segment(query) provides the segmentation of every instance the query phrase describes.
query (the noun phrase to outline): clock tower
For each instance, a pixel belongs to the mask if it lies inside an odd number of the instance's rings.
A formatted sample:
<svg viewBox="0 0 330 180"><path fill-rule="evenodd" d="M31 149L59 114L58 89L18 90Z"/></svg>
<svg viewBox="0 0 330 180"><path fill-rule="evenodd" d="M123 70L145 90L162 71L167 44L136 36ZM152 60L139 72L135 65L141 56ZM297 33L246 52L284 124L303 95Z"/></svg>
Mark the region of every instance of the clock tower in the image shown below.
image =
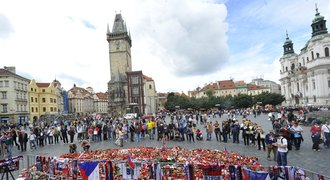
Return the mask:
<svg viewBox="0 0 330 180"><path fill-rule="evenodd" d="M131 48L132 44L131 38L121 14L116 14L113 26L111 33L108 25L107 30L107 38L109 50L110 72L110 80L108 83L109 111L114 115L122 115L125 111L128 106L127 95L128 90L127 83L127 76L126 72L132 72L131 52Z"/></svg>

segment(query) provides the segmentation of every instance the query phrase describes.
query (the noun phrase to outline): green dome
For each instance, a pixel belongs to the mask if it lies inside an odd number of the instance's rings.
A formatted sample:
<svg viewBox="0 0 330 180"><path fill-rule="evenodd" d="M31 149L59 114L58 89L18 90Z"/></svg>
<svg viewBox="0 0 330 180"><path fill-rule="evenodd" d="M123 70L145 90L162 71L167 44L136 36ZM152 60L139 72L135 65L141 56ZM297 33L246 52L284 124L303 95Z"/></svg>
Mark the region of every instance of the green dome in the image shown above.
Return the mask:
<svg viewBox="0 0 330 180"><path fill-rule="evenodd" d="M291 40L287 37L284 43L285 44L291 44L292 42L292 40Z"/></svg>
<svg viewBox="0 0 330 180"><path fill-rule="evenodd" d="M324 16L321 16L318 12L315 16L314 20L313 18L313 23L314 23L324 20Z"/></svg>

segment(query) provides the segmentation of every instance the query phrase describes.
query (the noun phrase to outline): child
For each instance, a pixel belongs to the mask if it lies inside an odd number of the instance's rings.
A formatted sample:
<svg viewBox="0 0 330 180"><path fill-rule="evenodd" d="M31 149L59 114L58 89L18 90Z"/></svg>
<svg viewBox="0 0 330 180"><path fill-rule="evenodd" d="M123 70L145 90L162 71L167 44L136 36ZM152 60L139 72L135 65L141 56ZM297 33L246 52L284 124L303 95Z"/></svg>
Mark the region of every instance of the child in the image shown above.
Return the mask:
<svg viewBox="0 0 330 180"><path fill-rule="evenodd" d="M69 148L69 152L72 154L76 152L77 148L77 147L75 143L70 143Z"/></svg>
<svg viewBox="0 0 330 180"><path fill-rule="evenodd" d="M81 147L82 147L85 152L89 152L90 145L89 141L85 140L83 140L82 143Z"/></svg>

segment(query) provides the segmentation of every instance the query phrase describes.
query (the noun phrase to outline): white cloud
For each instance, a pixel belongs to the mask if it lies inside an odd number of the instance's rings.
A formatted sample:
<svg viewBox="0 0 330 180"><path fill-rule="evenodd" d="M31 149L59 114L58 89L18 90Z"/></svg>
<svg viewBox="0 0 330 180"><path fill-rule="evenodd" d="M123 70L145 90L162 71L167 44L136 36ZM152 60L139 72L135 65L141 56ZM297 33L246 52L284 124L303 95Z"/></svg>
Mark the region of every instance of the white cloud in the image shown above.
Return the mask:
<svg viewBox="0 0 330 180"><path fill-rule="evenodd" d="M226 15L226 7L222 4L216 4L211 1L199 0L165 0L155 1L151 0L97 1L33 1L22 1L19 6L14 2L0 2L0 10L12 23L15 33L6 41L0 41L1 54L0 59L4 59L3 66L16 66L18 73L24 74L41 82L49 82L57 78L66 89L70 89L74 83L83 87L91 86L97 91L107 91L107 83L110 79L109 59L106 38L106 26L108 21L111 27L116 12L121 12L132 35L132 54L133 70L142 70L147 75L155 79L158 91L183 90L191 87L191 77L181 78L186 76L210 74L218 69L228 58L228 48L226 44L226 37L227 25L225 21Z"/></svg>

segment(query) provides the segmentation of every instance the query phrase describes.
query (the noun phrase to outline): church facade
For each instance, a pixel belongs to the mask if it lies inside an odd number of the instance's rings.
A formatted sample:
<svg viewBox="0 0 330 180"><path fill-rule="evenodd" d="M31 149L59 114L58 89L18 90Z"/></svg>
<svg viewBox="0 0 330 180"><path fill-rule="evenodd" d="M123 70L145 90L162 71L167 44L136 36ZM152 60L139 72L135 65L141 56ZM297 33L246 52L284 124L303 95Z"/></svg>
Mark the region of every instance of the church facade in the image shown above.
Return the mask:
<svg viewBox="0 0 330 180"><path fill-rule="evenodd" d="M284 50L283 56L279 60L281 65L280 76L281 90L281 94L285 96L285 100L282 105L287 106L330 106L330 58L329 54L330 42L330 36L327 31L325 18L321 15L316 8L316 13L311 25L312 29L312 34L311 39L308 40L298 55L294 52L293 43L287 33L287 36L283 46Z"/></svg>

